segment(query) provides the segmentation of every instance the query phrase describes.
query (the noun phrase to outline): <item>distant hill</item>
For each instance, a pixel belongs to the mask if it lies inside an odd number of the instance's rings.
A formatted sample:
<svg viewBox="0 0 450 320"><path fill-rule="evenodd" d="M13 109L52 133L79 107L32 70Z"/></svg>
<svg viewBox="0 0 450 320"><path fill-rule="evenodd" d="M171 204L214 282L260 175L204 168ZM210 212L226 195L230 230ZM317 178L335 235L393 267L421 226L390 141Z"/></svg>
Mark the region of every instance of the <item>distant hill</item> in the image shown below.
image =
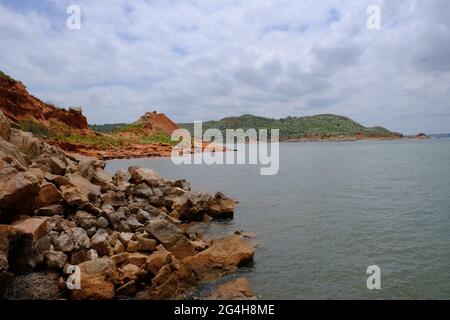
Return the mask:
<svg viewBox="0 0 450 320"><path fill-rule="evenodd" d="M209 121L203 122L203 131L212 128L216 128L220 130L231 129L242 129L246 130L250 128L261 129L280 129L280 138L284 140L293 139L324 139L338 137L354 137L355 139L364 138L400 138L404 136L399 133L392 132L382 127L365 127L347 117L331 114L327 114L299 117L290 117L279 119L274 119L246 114L238 117L229 117L216 121ZM179 123L180 127L193 131L193 123Z"/></svg>

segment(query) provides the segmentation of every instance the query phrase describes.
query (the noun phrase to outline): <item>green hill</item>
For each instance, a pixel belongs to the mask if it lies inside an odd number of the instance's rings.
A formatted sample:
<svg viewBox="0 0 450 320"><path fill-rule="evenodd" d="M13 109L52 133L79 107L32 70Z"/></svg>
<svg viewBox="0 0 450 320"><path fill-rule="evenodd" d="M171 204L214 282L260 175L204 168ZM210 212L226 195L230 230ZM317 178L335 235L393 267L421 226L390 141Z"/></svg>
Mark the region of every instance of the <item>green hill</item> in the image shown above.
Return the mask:
<svg viewBox="0 0 450 320"><path fill-rule="evenodd" d="M261 129L280 129L280 138L285 140L287 139L320 138L324 139L343 136L348 137L387 138L398 138L403 136L398 133L392 132L382 127L365 127L347 117L329 114L299 117L290 117L279 119L274 119L245 114L238 117L229 117L216 121L209 121L203 122L203 131L212 128L216 128L220 130L231 129L242 129L246 130L250 128ZM180 123L180 127L193 131L193 123Z"/></svg>

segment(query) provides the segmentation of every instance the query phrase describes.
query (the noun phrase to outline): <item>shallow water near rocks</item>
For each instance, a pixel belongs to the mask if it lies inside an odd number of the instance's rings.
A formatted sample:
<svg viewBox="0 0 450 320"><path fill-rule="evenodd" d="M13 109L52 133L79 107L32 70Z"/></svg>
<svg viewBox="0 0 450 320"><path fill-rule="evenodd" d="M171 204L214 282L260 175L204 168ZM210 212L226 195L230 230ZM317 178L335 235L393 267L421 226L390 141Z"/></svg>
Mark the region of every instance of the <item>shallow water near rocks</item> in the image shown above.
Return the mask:
<svg viewBox="0 0 450 320"><path fill-rule="evenodd" d="M255 232L259 243L254 266L239 271L249 278L259 299L450 299L450 139L435 139L427 141L400 141L321 143L288 143L280 145L280 170L276 176L260 176L258 167L253 165L175 165L167 158L120 160L109 161L107 167L110 172L133 165L152 168L168 179L184 178L191 181L193 189L211 192L220 191L239 200L233 221L212 223L206 226L207 234L217 236L240 230ZM381 269L381 290L367 290L367 267L371 265L378 265Z"/></svg>

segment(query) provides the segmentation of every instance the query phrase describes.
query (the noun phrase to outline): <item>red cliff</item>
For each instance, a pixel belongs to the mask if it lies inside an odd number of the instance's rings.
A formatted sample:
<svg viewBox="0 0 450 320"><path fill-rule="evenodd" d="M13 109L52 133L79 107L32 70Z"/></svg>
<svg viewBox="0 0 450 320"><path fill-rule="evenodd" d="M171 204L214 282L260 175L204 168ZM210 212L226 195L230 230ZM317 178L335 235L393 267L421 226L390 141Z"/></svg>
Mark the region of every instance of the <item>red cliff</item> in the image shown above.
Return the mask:
<svg viewBox="0 0 450 320"><path fill-rule="evenodd" d="M87 120L80 110L76 108L64 109L45 103L28 93L25 87L22 83L11 78L1 73L0 76L0 110L10 119L14 122L19 124L28 121L38 124L52 131L54 125L62 124L63 127L68 126L65 129L90 132Z"/></svg>

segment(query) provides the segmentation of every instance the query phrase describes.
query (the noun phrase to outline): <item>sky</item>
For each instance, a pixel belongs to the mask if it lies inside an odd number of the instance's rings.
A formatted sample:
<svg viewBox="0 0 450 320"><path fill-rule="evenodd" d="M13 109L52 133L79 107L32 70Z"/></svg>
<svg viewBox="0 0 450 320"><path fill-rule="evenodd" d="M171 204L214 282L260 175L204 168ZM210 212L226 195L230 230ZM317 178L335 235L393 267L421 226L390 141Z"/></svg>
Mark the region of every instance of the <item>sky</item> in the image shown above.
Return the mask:
<svg viewBox="0 0 450 320"><path fill-rule="evenodd" d="M203 121L244 114L252 114L274 118L329 113L345 115L367 126L380 125L392 130L408 134L421 132L434 133L450 132L450 3L446 0L228 0L201 1L149 0L101 0L91 1L42 0L38 1L0 0L0 70L23 82L31 93L42 100L61 107L80 106L91 124L132 122L148 111L159 110L177 122ZM81 13L81 29L70 29L66 27L68 5L78 5ZM381 27L378 31L367 28L367 9L371 4L380 7Z"/></svg>

